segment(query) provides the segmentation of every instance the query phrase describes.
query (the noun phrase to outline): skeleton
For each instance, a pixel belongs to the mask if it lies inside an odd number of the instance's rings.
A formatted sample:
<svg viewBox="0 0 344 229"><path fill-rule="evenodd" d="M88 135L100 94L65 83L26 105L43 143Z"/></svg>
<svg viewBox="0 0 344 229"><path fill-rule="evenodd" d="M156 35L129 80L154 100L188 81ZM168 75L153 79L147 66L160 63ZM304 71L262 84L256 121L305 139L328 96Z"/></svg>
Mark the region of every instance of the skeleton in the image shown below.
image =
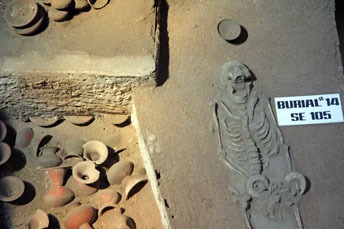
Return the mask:
<svg viewBox="0 0 344 229"><path fill-rule="evenodd" d="M222 66L220 75L221 91L212 104L214 124L213 130L217 132L219 141L219 153L222 159L231 170L231 184L230 189L237 199L245 216L248 228L303 228L299 212L298 204L301 196L305 190L306 186L305 178L300 174L296 172L290 158L288 145L287 147L274 119L268 99L257 92L253 87L251 75L247 67L238 61L229 61ZM268 221L262 222L262 213ZM294 214L289 216L290 208ZM276 223L275 219L280 219ZM266 210L260 211L261 208Z"/></svg>

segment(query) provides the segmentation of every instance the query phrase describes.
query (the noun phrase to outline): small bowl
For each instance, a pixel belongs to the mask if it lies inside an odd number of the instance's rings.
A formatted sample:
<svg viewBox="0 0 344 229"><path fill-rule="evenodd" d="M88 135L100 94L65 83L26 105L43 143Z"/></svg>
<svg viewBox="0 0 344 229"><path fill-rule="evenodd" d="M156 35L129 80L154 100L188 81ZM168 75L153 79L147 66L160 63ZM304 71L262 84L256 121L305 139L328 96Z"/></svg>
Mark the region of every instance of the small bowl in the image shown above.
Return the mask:
<svg viewBox="0 0 344 229"><path fill-rule="evenodd" d="M102 8L106 6L108 4L109 0L87 0L89 5L91 5L91 7L97 10Z"/></svg>
<svg viewBox="0 0 344 229"><path fill-rule="evenodd" d="M0 165L1 165L7 162L9 159L12 153L11 149L9 145L3 142L0 142Z"/></svg>
<svg viewBox="0 0 344 229"><path fill-rule="evenodd" d="M53 20L57 22L61 22L67 19L69 14L69 11L68 10L64 11L66 10L58 10L52 7L50 7L48 13L48 17Z"/></svg>
<svg viewBox="0 0 344 229"><path fill-rule="evenodd" d="M0 141L3 141L5 138L7 134L7 129L6 124L2 121L0 119Z"/></svg>
<svg viewBox="0 0 344 229"><path fill-rule="evenodd" d="M232 41L236 39L240 36L241 32L241 27L239 23L231 19L222 19L218 24L218 25L217 29L219 34L223 39L228 41Z"/></svg>
<svg viewBox="0 0 344 229"><path fill-rule="evenodd" d="M22 196L22 193L23 195L25 189L25 185L23 181L17 177L15 176L7 176L0 179L0 200L6 202L10 202L15 200Z"/></svg>
<svg viewBox="0 0 344 229"><path fill-rule="evenodd" d="M38 7L37 3L33 0L13 0L7 7L5 10L4 15L6 22L10 25L14 27L19 28L24 27L31 23L35 18L38 12Z"/></svg>

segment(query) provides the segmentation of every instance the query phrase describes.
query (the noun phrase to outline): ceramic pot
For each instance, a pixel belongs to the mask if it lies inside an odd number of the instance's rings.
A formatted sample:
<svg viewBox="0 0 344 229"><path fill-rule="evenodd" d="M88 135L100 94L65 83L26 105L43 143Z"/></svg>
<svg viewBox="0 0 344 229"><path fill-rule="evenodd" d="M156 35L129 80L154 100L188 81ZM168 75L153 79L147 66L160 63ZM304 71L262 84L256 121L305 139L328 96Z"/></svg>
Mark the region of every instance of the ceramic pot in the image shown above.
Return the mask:
<svg viewBox="0 0 344 229"><path fill-rule="evenodd" d="M2 165L6 163L9 159L12 153L10 146L6 143L4 142L0 142L0 165Z"/></svg>
<svg viewBox="0 0 344 229"><path fill-rule="evenodd" d="M2 121L0 119L0 141L3 141L5 138L7 134L7 129L6 124Z"/></svg>
<svg viewBox="0 0 344 229"><path fill-rule="evenodd" d="M108 189L103 189L105 190L98 191L94 196L94 201L95 203L97 208L101 208L105 206L119 203L121 196L118 192Z"/></svg>
<svg viewBox="0 0 344 229"><path fill-rule="evenodd" d="M240 24L233 20L229 19L223 19L218 23L218 27L217 27L219 35L225 40L230 41L232 41L236 39L240 36L241 31L241 27Z"/></svg>
<svg viewBox="0 0 344 229"><path fill-rule="evenodd" d="M84 158L89 161L91 161L99 165L100 164L102 164L107 159L108 155L108 150L107 146L103 143L99 141L88 141L87 143L83 145L84 151Z"/></svg>
<svg viewBox="0 0 344 229"><path fill-rule="evenodd" d="M54 9L62 10L66 9L71 5L72 1L73 0L51 0L51 7L56 8Z"/></svg>
<svg viewBox="0 0 344 229"><path fill-rule="evenodd" d="M15 176L7 176L0 179L0 200L6 202L10 202L16 200L22 196L25 190L25 185L23 181L17 177Z"/></svg>
<svg viewBox="0 0 344 229"><path fill-rule="evenodd" d="M70 11L64 10L58 10L52 7L50 7L48 13L48 17L53 20L57 22L61 22L66 20L68 18L69 12Z"/></svg>
<svg viewBox="0 0 344 229"><path fill-rule="evenodd" d="M53 117L49 118L45 117L41 117L33 116L35 117L30 117L29 120L36 125L43 127L48 127L53 125L59 121L59 118L57 117Z"/></svg>
<svg viewBox="0 0 344 229"><path fill-rule="evenodd" d="M95 221L97 217L96 209L90 206L84 205L80 205L70 210L67 214L64 220L64 227L67 229L79 229L81 225L87 224L90 225L95 222Z"/></svg>
<svg viewBox="0 0 344 229"><path fill-rule="evenodd" d="M77 181L74 177L71 177L68 182L69 186L73 191L76 195L84 196L88 196L93 194L96 193L99 188L100 184L100 182L98 181L90 185Z"/></svg>
<svg viewBox="0 0 344 229"><path fill-rule="evenodd" d="M148 179L145 177L134 175L132 176L128 176L123 179L122 184L123 189L126 200L127 199L140 190L144 184L148 182Z"/></svg>
<svg viewBox="0 0 344 229"><path fill-rule="evenodd" d="M43 24L45 18L44 15L43 8L40 6L37 14L33 21L31 23L24 27L18 28L14 28L15 32L20 35L31 35L38 31L39 29Z"/></svg>
<svg viewBox="0 0 344 229"><path fill-rule="evenodd" d="M39 209L37 209L37 210L33 216L31 218L27 226L28 226L28 229L41 229L48 228L49 224L49 220L48 216L43 210Z"/></svg>
<svg viewBox="0 0 344 229"><path fill-rule="evenodd" d="M70 202L74 199L75 195L74 194L69 188L62 186L65 173L70 167L65 166L67 167L58 167L45 169L46 172L49 178L51 184L51 188L46 194L45 193L44 200L46 204L47 205L51 207L58 207L63 206Z"/></svg>
<svg viewBox="0 0 344 229"><path fill-rule="evenodd" d="M15 142L15 146L18 148L24 148L28 146L31 142L34 136L34 132L33 132L32 128L24 128L17 134Z"/></svg>
<svg viewBox="0 0 344 229"><path fill-rule="evenodd" d="M68 116L64 116L64 119L69 122L75 125L84 125L91 122L94 118L92 115L86 116L74 116L70 115ZM88 7L89 6L86 0L74 0L75 4L75 9L78 10L82 10Z"/></svg>
<svg viewBox="0 0 344 229"><path fill-rule="evenodd" d="M40 0L40 3L42 3L46 5L51 5L51 0Z"/></svg>
<svg viewBox="0 0 344 229"><path fill-rule="evenodd" d="M36 16L38 11L38 7L37 3L33 0L14 0L10 2L5 10L4 15L5 19L8 24L8 25L19 28L24 27L31 23L34 19Z"/></svg>
<svg viewBox="0 0 344 229"><path fill-rule="evenodd" d="M110 205L104 207L98 211L98 216L99 216L101 220L101 224L103 229L112 229L116 228L125 229L133 229L135 228L135 224L133 220L129 217L125 215L121 214L121 212L120 208L116 205Z"/></svg>
<svg viewBox="0 0 344 229"><path fill-rule="evenodd" d="M83 150L84 152L83 146L85 143L85 141L78 139L68 139L65 144L64 150L65 148L66 155L72 156L83 156Z"/></svg>
<svg viewBox="0 0 344 229"><path fill-rule="evenodd" d="M91 4L92 8L97 9L97 10L102 8L106 6L108 4L109 0L87 0L90 6Z"/></svg>
<svg viewBox="0 0 344 229"><path fill-rule="evenodd" d="M58 147L41 147L40 150L39 156L37 160L37 163L43 168L48 168L55 167L61 164L62 163L62 159L56 155L59 149Z"/></svg>
<svg viewBox="0 0 344 229"><path fill-rule="evenodd" d="M85 223L83 224L78 228L81 229L92 229L92 228L89 223Z"/></svg>
<svg viewBox="0 0 344 229"><path fill-rule="evenodd" d="M134 165L132 162L128 161L120 161L111 166L110 168L107 172L107 177L109 184L114 185L121 184L124 178L131 175L133 171L134 167Z"/></svg>
<svg viewBox="0 0 344 229"><path fill-rule="evenodd" d="M87 161L77 163L73 168L72 173L73 176L78 182L86 184L90 184L94 183L99 180L100 172L95 168L95 164L93 162Z"/></svg>

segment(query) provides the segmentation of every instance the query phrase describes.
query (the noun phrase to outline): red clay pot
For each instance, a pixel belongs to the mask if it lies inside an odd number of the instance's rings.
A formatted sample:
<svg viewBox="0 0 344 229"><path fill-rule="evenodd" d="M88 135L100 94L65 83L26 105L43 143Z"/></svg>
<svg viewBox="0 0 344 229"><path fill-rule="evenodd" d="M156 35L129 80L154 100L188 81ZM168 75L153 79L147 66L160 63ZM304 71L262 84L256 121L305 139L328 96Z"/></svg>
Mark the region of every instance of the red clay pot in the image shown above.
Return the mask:
<svg viewBox="0 0 344 229"><path fill-rule="evenodd" d="M64 227L67 229L79 229L81 225L87 224L90 225L94 223L97 217L97 214L96 209L90 206L85 205L81 205L79 206L74 208L70 211L67 214L64 221Z"/></svg>
<svg viewBox="0 0 344 229"><path fill-rule="evenodd" d="M70 202L74 199L75 196L73 192L69 189L63 186L62 186L65 173L71 167L65 166L67 167L57 167L45 169L45 170L49 177L51 185L51 189L48 191L44 197L44 200L47 205L51 207L58 207L63 206Z"/></svg>

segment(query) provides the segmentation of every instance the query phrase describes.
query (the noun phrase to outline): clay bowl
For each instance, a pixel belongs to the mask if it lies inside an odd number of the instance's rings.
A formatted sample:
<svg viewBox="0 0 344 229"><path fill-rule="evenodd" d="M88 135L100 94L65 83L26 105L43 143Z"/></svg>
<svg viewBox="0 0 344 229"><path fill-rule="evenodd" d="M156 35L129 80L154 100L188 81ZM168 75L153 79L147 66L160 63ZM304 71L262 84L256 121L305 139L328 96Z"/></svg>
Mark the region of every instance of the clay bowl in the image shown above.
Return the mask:
<svg viewBox="0 0 344 229"><path fill-rule="evenodd" d="M39 2L44 4L47 5L51 5L51 0L39 0Z"/></svg>
<svg viewBox="0 0 344 229"><path fill-rule="evenodd" d="M82 183L78 181L73 177L71 177L68 181L68 185L72 190L75 194L82 196L88 196L93 194L97 192L100 185L100 182L96 182L91 185L88 185L84 183Z"/></svg>
<svg viewBox="0 0 344 229"><path fill-rule="evenodd" d="M64 227L67 229L79 229L81 225L86 224L91 224L96 221L97 215L96 209L90 206L85 205L81 205L71 209L67 214L64 220Z"/></svg>
<svg viewBox="0 0 344 229"><path fill-rule="evenodd" d="M36 16L38 12L38 7L37 3L33 0L13 0L7 7L4 13L4 16L7 23L12 26L18 28L24 27L31 23L34 19Z"/></svg>
<svg viewBox="0 0 344 229"><path fill-rule="evenodd" d="M49 219L47 214L42 210L41 209L37 209L37 210L30 220L28 224L28 229L41 229L48 228L49 224Z"/></svg>
<svg viewBox="0 0 344 229"><path fill-rule="evenodd" d="M235 21L231 19L223 19L218 23L218 27L217 27L219 35L225 40L230 41L232 41L236 39L240 36L241 31L241 27L240 24Z"/></svg>
<svg viewBox="0 0 344 229"><path fill-rule="evenodd" d="M8 161L12 153L11 149L9 145L3 142L1 142L0 145L0 165L2 165Z"/></svg>
<svg viewBox="0 0 344 229"><path fill-rule="evenodd" d="M40 11L37 15L37 17L33 20L34 21L27 26L28 27L19 28L15 28L15 32L20 35L30 35L38 31L43 24L44 20L44 13Z"/></svg>
<svg viewBox="0 0 344 229"><path fill-rule="evenodd" d="M148 182L148 179L144 177L140 176L128 176L122 181L123 191L124 189L125 198L127 199L139 191L142 186L143 185Z"/></svg>
<svg viewBox="0 0 344 229"><path fill-rule="evenodd" d="M128 176L130 176L133 171L134 167L134 165L132 162L128 161L120 161L111 166L109 170L107 172L107 179L110 185L117 185L122 183L123 179Z"/></svg>
<svg viewBox="0 0 344 229"><path fill-rule="evenodd" d="M78 116L66 115L68 116L64 116L64 119L69 122L75 125L84 125L92 121L95 118L91 115L85 116ZM86 6L86 7L81 5L82 6L79 6L75 5L75 9L80 10L81 10L85 8L89 5L88 4L86 0L78 0L80 1L75 1L75 4L77 4L77 2L85 2ZM82 8L83 6L84 8Z"/></svg>
<svg viewBox="0 0 344 229"><path fill-rule="evenodd" d="M87 0L89 5L93 6L91 7L98 10L106 6L108 4L109 0Z"/></svg>
<svg viewBox="0 0 344 229"><path fill-rule="evenodd" d="M71 5L73 1L71 0L51 0L51 7L52 7L58 10L62 10L66 9Z"/></svg>
<svg viewBox="0 0 344 229"><path fill-rule="evenodd" d="M88 2L86 1L88 0L74 0L75 4L75 9L78 10L84 10L88 8L89 6ZM93 119L93 116L92 117Z"/></svg>
<svg viewBox="0 0 344 229"><path fill-rule="evenodd" d="M0 141L3 141L5 138L7 134L7 128L4 122L0 120Z"/></svg>
<svg viewBox="0 0 344 229"><path fill-rule="evenodd" d="M54 8L50 7L48 13L48 17L53 20L57 22L61 22L67 19L69 14L69 11L59 10L58 10Z"/></svg>
<svg viewBox="0 0 344 229"><path fill-rule="evenodd" d="M36 117L30 117L29 120L33 123L39 126L43 127L47 127L51 126L57 122L58 120L59 122L59 118L57 117L45 118L47 117L40 117L34 116Z"/></svg>
<svg viewBox="0 0 344 229"><path fill-rule="evenodd" d="M10 202L15 200L21 197L24 192L25 188L25 185L23 181L17 177L15 176L7 176L0 179L0 200L6 202Z"/></svg>
<svg viewBox="0 0 344 229"><path fill-rule="evenodd" d="M23 148L29 146L34 136L34 132L33 132L32 128L25 128L21 130L19 130L21 131L17 134L15 142L15 146L19 148Z"/></svg>
<svg viewBox="0 0 344 229"><path fill-rule="evenodd" d="M78 163L73 167L72 174L75 179L76 180L81 183L86 184L90 184L94 183L99 180L100 172L95 168L95 164L93 162L87 161L83 161L85 162L80 162Z"/></svg>
<svg viewBox="0 0 344 229"><path fill-rule="evenodd" d="M94 196L94 201L96 205L97 208L100 208L107 205L118 204L121 198L121 195L117 192L113 190L108 189L104 189L97 192Z"/></svg>
<svg viewBox="0 0 344 229"><path fill-rule="evenodd" d="M107 146L103 143L99 141L94 141L96 140L92 141L89 141L85 144L83 145L84 151L84 158L89 161L91 161L99 165L106 161L106 160L108 156L108 150Z"/></svg>

